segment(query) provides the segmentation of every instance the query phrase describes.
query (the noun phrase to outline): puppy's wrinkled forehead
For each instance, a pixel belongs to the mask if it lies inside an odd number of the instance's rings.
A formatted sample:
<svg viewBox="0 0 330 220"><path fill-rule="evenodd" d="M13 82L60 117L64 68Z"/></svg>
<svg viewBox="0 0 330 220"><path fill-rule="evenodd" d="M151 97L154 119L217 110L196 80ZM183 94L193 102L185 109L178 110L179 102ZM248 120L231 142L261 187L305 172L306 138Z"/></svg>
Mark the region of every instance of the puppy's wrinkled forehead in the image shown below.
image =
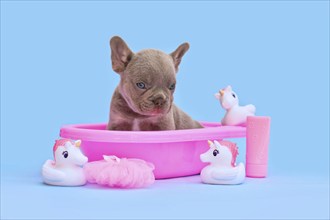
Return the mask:
<svg viewBox="0 0 330 220"><path fill-rule="evenodd" d="M152 49L147 49L149 50L144 50L137 53L133 56L126 69L125 74L127 77L140 78L141 80L152 81L154 82L157 81L161 82L175 79L176 72L172 57L169 55L161 51Z"/></svg>

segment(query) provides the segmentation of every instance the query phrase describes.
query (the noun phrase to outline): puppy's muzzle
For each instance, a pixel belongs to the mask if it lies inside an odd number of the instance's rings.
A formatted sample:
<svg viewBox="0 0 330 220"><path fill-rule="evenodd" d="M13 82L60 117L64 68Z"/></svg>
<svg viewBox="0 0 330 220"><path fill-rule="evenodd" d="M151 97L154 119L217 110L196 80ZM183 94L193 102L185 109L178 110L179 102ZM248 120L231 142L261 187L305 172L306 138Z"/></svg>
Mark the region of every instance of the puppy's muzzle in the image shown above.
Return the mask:
<svg viewBox="0 0 330 220"><path fill-rule="evenodd" d="M152 100L152 101L154 105L158 107L162 107L166 102L166 101L167 100L162 97L157 97Z"/></svg>

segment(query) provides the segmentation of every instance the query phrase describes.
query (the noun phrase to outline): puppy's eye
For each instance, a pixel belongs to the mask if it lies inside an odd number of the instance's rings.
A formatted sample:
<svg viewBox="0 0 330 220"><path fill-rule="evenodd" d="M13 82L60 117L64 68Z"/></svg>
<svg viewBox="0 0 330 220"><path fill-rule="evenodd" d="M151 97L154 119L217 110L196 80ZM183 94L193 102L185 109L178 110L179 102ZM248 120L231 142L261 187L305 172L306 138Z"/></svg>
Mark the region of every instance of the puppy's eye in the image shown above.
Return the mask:
<svg viewBox="0 0 330 220"><path fill-rule="evenodd" d="M69 152L65 151L61 154L65 157L63 158L67 158L68 157L68 153Z"/></svg>
<svg viewBox="0 0 330 220"><path fill-rule="evenodd" d="M219 151L218 150L214 150L213 152L213 156L217 156L219 153Z"/></svg>
<svg viewBox="0 0 330 220"><path fill-rule="evenodd" d="M233 92L232 95L235 99L236 97L236 96Z"/></svg>
<svg viewBox="0 0 330 220"><path fill-rule="evenodd" d="M175 83L174 83L172 84L171 84L169 88L170 90L174 90L175 88Z"/></svg>
<svg viewBox="0 0 330 220"><path fill-rule="evenodd" d="M137 87L141 89L145 89L146 87L144 83L142 82L138 82L140 83L136 83Z"/></svg>

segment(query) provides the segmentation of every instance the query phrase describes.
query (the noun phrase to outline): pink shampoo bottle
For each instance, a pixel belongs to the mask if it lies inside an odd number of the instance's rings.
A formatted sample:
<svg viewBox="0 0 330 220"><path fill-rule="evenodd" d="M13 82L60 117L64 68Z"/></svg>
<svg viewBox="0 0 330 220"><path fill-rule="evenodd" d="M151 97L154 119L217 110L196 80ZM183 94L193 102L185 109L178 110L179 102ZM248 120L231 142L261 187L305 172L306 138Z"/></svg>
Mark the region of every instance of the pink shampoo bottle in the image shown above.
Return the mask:
<svg viewBox="0 0 330 220"><path fill-rule="evenodd" d="M247 116L246 133L246 177L262 178L267 176L268 162L268 151L270 132L270 117L262 116Z"/></svg>

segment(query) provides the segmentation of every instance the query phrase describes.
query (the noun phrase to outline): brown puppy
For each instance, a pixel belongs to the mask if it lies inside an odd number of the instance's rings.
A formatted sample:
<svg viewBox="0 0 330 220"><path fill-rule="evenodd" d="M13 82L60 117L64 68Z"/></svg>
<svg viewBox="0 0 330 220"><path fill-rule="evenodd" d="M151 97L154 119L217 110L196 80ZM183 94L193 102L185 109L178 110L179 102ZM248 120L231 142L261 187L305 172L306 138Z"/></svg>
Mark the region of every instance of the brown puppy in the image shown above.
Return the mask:
<svg viewBox="0 0 330 220"><path fill-rule="evenodd" d="M189 44L185 43L179 46L174 52L169 55L159 50L149 49L134 53L130 50L126 43L119 37L115 36L110 41L112 66L113 70L120 75L120 82L118 86L115 90L111 101L109 122L107 126L108 130L126 130L130 131L167 130L201 128L200 124L185 113L173 104L173 95L176 83L176 74L182 57L189 48Z"/></svg>

